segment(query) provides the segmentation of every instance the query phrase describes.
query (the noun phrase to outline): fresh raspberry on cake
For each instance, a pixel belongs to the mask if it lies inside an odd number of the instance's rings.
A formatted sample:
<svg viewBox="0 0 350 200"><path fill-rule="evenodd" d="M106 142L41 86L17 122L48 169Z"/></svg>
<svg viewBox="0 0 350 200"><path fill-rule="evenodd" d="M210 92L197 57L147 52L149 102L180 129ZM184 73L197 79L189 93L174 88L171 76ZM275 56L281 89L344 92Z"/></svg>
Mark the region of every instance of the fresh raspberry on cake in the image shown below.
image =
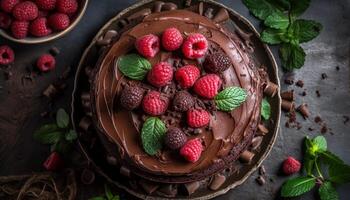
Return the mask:
<svg viewBox="0 0 350 200"><path fill-rule="evenodd" d="M42 9L43 10L54 10L56 5L56 0L35 0L36 5L37 3L38 8Z"/></svg>
<svg viewBox="0 0 350 200"><path fill-rule="evenodd" d="M207 74L196 81L194 85L194 89L195 93L205 98L210 99L214 98L217 94L219 89L220 89L222 82L219 76L215 74Z"/></svg>
<svg viewBox="0 0 350 200"><path fill-rule="evenodd" d="M138 52L143 56L147 58L152 58L159 52L160 48L160 44L159 37L155 35L151 34L147 34L149 35L145 35L137 39L135 43L135 46Z"/></svg>
<svg viewBox="0 0 350 200"><path fill-rule="evenodd" d="M164 114L167 109L169 101L167 97L160 95L162 94L156 91L149 91L144 97L142 103L142 107L145 112L150 115L155 116Z"/></svg>
<svg viewBox="0 0 350 200"><path fill-rule="evenodd" d="M52 55L48 54L43 54L42 57L41 55L37 61L37 66L40 71L45 72L53 70L55 67L56 62L54 57Z"/></svg>
<svg viewBox="0 0 350 200"><path fill-rule="evenodd" d="M179 149L180 148L185 144L187 140L187 136L185 134L181 129L174 127L175 128L171 128L167 131L164 142L170 149L175 150Z"/></svg>
<svg viewBox="0 0 350 200"><path fill-rule="evenodd" d="M78 2L75 0L57 0L56 7L56 8L59 12L67 14L71 14L76 13L76 12L78 8Z"/></svg>
<svg viewBox="0 0 350 200"><path fill-rule="evenodd" d="M20 3L19 3L13 8L12 13L14 17L18 20L23 21L30 21L35 19L38 15L38 8L36 4L30 1L25 1Z"/></svg>
<svg viewBox="0 0 350 200"><path fill-rule="evenodd" d="M24 21L14 21L11 25L11 30L12 36L18 39L22 39L26 37L28 35L29 23L30 22Z"/></svg>
<svg viewBox="0 0 350 200"><path fill-rule="evenodd" d="M172 80L173 76L173 69L171 65L169 63L165 62L161 62L153 66L151 70L148 73L147 78L149 83L156 87L161 87L166 85Z"/></svg>
<svg viewBox="0 0 350 200"><path fill-rule="evenodd" d="M48 21L49 26L53 29L58 31L63 30L65 30L68 26L69 28L70 23L70 19L69 19L68 15L61 13L56 13L49 16Z"/></svg>
<svg viewBox="0 0 350 200"><path fill-rule="evenodd" d="M11 13L13 9L20 1L18 0L1 0L0 3L1 10L8 13Z"/></svg>
<svg viewBox="0 0 350 200"><path fill-rule="evenodd" d="M2 45L4 46L0 46L0 64L2 65L6 65L12 63L14 61L15 57L14 51L8 46L6 45Z"/></svg>
<svg viewBox="0 0 350 200"><path fill-rule="evenodd" d="M202 34L198 33L194 33L194 34L189 35L185 40L182 47L182 51L185 56L186 57L190 59L194 59L202 57L206 54L208 47L208 42L206 38Z"/></svg>
<svg viewBox="0 0 350 200"><path fill-rule="evenodd" d="M200 139L199 138L195 138L195 139L188 140L185 144L180 150L180 155L182 156L188 161L192 163L194 163L199 160L200 157L203 150L203 146Z"/></svg>
<svg viewBox="0 0 350 200"><path fill-rule="evenodd" d="M289 175L299 172L301 168L301 163L297 160L294 158L290 156L283 162L283 170L284 174Z"/></svg>
<svg viewBox="0 0 350 200"><path fill-rule="evenodd" d="M168 28L163 32L162 37L162 45L164 48L165 49L169 51L173 51L179 49L183 42L183 38L182 35L178 29L174 28Z"/></svg>
<svg viewBox="0 0 350 200"><path fill-rule="evenodd" d="M190 65L186 65L182 67L175 72L175 78L182 88L189 88L193 86L193 85L200 76L200 71L196 66Z"/></svg>
<svg viewBox="0 0 350 200"><path fill-rule="evenodd" d="M0 28L4 29L8 29L10 26L12 22L11 16L3 12L0 12Z"/></svg>
<svg viewBox="0 0 350 200"><path fill-rule="evenodd" d="M30 33L34 36L41 37L46 36L52 33L52 30L49 28L47 19L43 17L42 18L38 18L31 23L29 29Z"/></svg>
<svg viewBox="0 0 350 200"><path fill-rule="evenodd" d="M203 127L209 124L210 120L210 115L206 110L200 109L192 109L188 111L187 112L187 123L190 127L195 128Z"/></svg>

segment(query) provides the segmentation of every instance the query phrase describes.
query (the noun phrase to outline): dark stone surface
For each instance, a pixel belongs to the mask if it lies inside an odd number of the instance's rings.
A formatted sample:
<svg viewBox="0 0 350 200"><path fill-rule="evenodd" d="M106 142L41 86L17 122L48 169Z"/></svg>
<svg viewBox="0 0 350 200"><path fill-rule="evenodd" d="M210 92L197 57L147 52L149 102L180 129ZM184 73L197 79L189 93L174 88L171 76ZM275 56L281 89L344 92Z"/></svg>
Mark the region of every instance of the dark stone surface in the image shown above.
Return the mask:
<svg viewBox="0 0 350 200"><path fill-rule="evenodd" d="M328 130L325 134L329 148L346 161L346 163L350 163L350 137L349 132L350 122L346 126L343 122L343 115L350 115L350 14L350 1L346 0L318 0L312 2L310 7L302 17L309 19L315 19L323 24L324 29L319 37L312 41L303 45L307 55L305 66L294 73L295 80L304 80L304 87L300 88L293 85L283 85L281 90L294 89L297 95L297 105L306 102L309 106L311 117L305 121L299 114L297 119L303 125L300 130L284 127L286 117L282 116L280 134L270 155L263 163L266 169L267 178L265 184L261 186L257 184L255 180L259 175L256 171L243 185L216 199L255 199L264 200L278 198L279 189L282 183L287 177L278 175L280 164L286 156L291 155L301 159L301 141L305 135L311 136L320 134L322 128L314 122L314 116L320 116L327 124ZM91 0L86 13L82 20L73 31L62 38L48 43L37 45L25 45L15 44L0 38L0 44L7 44L14 48L16 55L16 62L9 70L14 74L6 82L4 72L0 73L0 165L0 175L21 174L43 170L41 164L49 153L48 147L37 143L32 138L33 131L42 124L53 119L49 117L40 117L40 113L44 111L54 111L59 107L65 107L69 111L73 79L73 75L67 80L68 88L53 103L41 96L42 91L50 84L56 81L66 68L70 66L75 70L81 54L102 25L121 10L132 4L135 1L123 1L107 0L101 1ZM57 57L57 67L55 71L36 76L33 82L26 80L22 81L22 76L28 73L27 68L32 69L36 59L43 53L49 51L52 46L58 47L61 53ZM102 179L97 177L97 185L79 187L79 199L86 199L92 195L102 194L103 188ZM222 2L245 16L260 30L259 22L251 16L245 6L239 1L222 0ZM347 199L349 195L350 184L338 188L340 199ZM316 194L312 192L299 199L312 199ZM273 47L274 53L278 61L277 49ZM307 96L298 95L306 89ZM321 78L323 72L329 76L325 79ZM283 84L284 74L280 71L280 76ZM320 92L321 96L317 98L316 89ZM313 127L315 131L308 131L309 127ZM338 65L339 70L335 70Z"/></svg>

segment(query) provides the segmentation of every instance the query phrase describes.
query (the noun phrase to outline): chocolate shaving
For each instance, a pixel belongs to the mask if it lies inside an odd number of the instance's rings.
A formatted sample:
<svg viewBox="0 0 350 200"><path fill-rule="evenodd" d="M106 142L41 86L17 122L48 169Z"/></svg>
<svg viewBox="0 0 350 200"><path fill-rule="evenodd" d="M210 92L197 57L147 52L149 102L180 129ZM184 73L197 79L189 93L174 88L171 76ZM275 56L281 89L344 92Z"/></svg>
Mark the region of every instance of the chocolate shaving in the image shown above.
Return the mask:
<svg viewBox="0 0 350 200"><path fill-rule="evenodd" d="M275 84L269 81L266 86L264 90L264 93L271 97L274 97L277 93L278 89L278 85Z"/></svg>
<svg viewBox="0 0 350 200"><path fill-rule="evenodd" d="M104 35L104 36L99 38L96 43L96 44L100 46L109 45L113 38L118 35L118 32L115 30L108 30Z"/></svg>
<svg viewBox="0 0 350 200"><path fill-rule="evenodd" d="M86 185L89 185L93 183L95 179L95 173L92 171L88 169L84 169L81 175L81 182Z"/></svg>
<svg viewBox="0 0 350 200"><path fill-rule="evenodd" d="M266 135L269 131L263 124L259 124L258 126L258 130L257 135L262 136Z"/></svg>
<svg viewBox="0 0 350 200"><path fill-rule="evenodd" d="M229 18L229 14L225 8L221 8L215 16L214 15L213 21L216 23L221 23L227 21Z"/></svg>
<svg viewBox="0 0 350 200"><path fill-rule="evenodd" d="M284 111L289 112L293 111L295 106L294 103L294 102L283 100L282 99L282 103L281 106Z"/></svg>
<svg viewBox="0 0 350 200"><path fill-rule="evenodd" d="M285 100L292 101L296 100L295 99L294 92L294 90L291 90L287 91L281 93L281 98Z"/></svg>
<svg viewBox="0 0 350 200"><path fill-rule="evenodd" d="M184 184L186 190L188 195L189 195L193 194L199 187L200 185L201 184L197 181L193 182Z"/></svg>
<svg viewBox="0 0 350 200"><path fill-rule="evenodd" d="M144 190L147 194L151 194L158 189L159 185L156 184L152 182L144 180L140 180L139 183Z"/></svg>
<svg viewBox="0 0 350 200"><path fill-rule="evenodd" d="M255 154L247 150L246 150L240 155L240 159L243 163L247 163L249 164L252 160L255 155Z"/></svg>
<svg viewBox="0 0 350 200"><path fill-rule="evenodd" d="M307 104L304 103L300 105L297 109L297 111L301 113L304 118L308 118L310 115L309 108L308 110Z"/></svg>
<svg viewBox="0 0 350 200"><path fill-rule="evenodd" d="M316 90L315 92L317 97L321 97L321 95L319 91L320 90Z"/></svg>
<svg viewBox="0 0 350 200"><path fill-rule="evenodd" d="M218 190L226 180L226 177L223 175L219 174L215 174L211 181L209 185L209 188L212 190Z"/></svg>

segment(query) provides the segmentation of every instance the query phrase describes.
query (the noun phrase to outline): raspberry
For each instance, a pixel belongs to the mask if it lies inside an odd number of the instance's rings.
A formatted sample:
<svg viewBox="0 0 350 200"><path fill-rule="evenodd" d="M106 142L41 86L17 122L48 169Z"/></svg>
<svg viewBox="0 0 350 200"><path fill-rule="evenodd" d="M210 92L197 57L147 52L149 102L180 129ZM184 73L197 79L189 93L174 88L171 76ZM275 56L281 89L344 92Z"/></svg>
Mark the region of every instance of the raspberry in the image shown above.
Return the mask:
<svg viewBox="0 0 350 200"><path fill-rule="evenodd" d="M18 20L23 21L30 21L35 19L38 15L38 8L35 3L34 3L30 1L23 1L25 2L18 3L13 9L12 13L14 17Z"/></svg>
<svg viewBox="0 0 350 200"><path fill-rule="evenodd" d="M206 38L202 34L196 33L189 35L185 41L184 42L182 47L182 51L186 58L193 59L199 58L204 56L207 51L208 47L208 43Z"/></svg>
<svg viewBox="0 0 350 200"><path fill-rule="evenodd" d="M54 152L53 151L44 163L43 165L46 170L53 171L58 170L62 168L64 164L64 162L59 154L60 153Z"/></svg>
<svg viewBox="0 0 350 200"><path fill-rule="evenodd" d="M13 62L15 57L14 52L9 46L5 45L1 46L0 47L0 64L5 65L9 64Z"/></svg>
<svg viewBox="0 0 350 200"><path fill-rule="evenodd" d="M68 15L61 13L56 13L49 16L48 21L50 27L55 30L59 30L58 31L66 29L70 24L70 20L68 16Z"/></svg>
<svg viewBox="0 0 350 200"><path fill-rule="evenodd" d="M120 99L121 104L124 108L128 110L132 110L136 108L141 104L144 92L145 91L141 88L137 86L126 86L128 87L124 88L121 94Z"/></svg>
<svg viewBox="0 0 350 200"><path fill-rule="evenodd" d="M151 34L147 35L145 35L141 37L136 40L135 45L136 48L140 54L147 58L153 58L159 51L160 47L159 40L158 36Z"/></svg>
<svg viewBox="0 0 350 200"><path fill-rule="evenodd" d="M160 115L162 115L166 110L168 106L168 103L169 101L167 97L162 96L159 92L155 91L151 91L147 93L143 99L142 104L143 109L147 114L155 116Z"/></svg>
<svg viewBox="0 0 350 200"><path fill-rule="evenodd" d="M31 23L29 28L30 32L33 36L41 37L46 36L50 34L51 34L52 30L48 27L48 22L46 18L42 17L43 18L38 18Z"/></svg>
<svg viewBox="0 0 350 200"><path fill-rule="evenodd" d="M193 107L195 102L193 98L189 92L185 91L181 91L177 93L176 94L173 100L173 106L176 111L184 112L188 110Z"/></svg>
<svg viewBox="0 0 350 200"><path fill-rule="evenodd" d="M11 13L13 9L19 2L19 0L1 0L0 5L1 10L8 13Z"/></svg>
<svg viewBox="0 0 350 200"><path fill-rule="evenodd" d="M210 120L210 114L206 111L202 109L192 109L188 111L187 112L187 122L190 127L197 128L205 126L209 124Z"/></svg>
<svg viewBox="0 0 350 200"><path fill-rule="evenodd" d="M175 78L182 88L188 88L192 87L195 82L200 76L200 71L196 66L190 65L186 65L182 67L175 72Z"/></svg>
<svg viewBox="0 0 350 200"><path fill-rule="evenodd" d="M177 128L172 128L167 131L164 142L170 149L175 150L176 150L180 148L186 143L187 139L186 135L184 133L181 129Z"/></svg>
<svg viewBox="0 0 350 200"><path fill-rule="evenodd" d="M151 70L148 73L147 79L153 86L157 87L161 87L166 85L172 80L173 74L173 69L171 65L166 62L162 62L153 66Z"/></svg>
<svg viewBox="0 0 350 200"><path fill-rule="evenodd" d="M76 0L57 0L56 6L58 11L62 13L68 14L72 14L76 12L78 8L78 4Z"/></svg>
<svg viewBox="0 0 350 200"><path fill-rule="evenodd" d="M41 55L37 61L37 66L40 71L45 72L49 71L55 68L55 66L56 62L54 57L52 55L48 54L43 54L42 57Z"/></svg>
<svg viewBox="0 0 350 200"><path fill-rule="evenodd" d="M206 56L205 60L203 64L204 68L209 72L218 73L222 72L226 70L231 66L232 66L232 63L229 57L221 53L216 53Z"/></svg>
<svg viewBox="0 0 350 200"><path fill-rule="evenodd" d="M164 48L165 49L169 51L173 51L179 49L181 45L183 42L183 38L179 30L175 28L168 28L163 32L162 37L162 44Z"/></svg>
<svg viewBox="0 0 350 200"><path fill-rule="evenodd" d="M35 2L38 7L39 8L43 10L53 10L55 9L56 1L57 0L35 0Z"/></svg>
<svg viewBox="0 0 350 200"><path fill-rule="evenodd" d="M201 141L199 138L195 138L195 139L188 140L185 144L180 150L180 155L181 155L188 161L194 163L199 160L200 157L203 150L203 145L202 147Z"/></svg>
<svg viewBox="0 0 350 200"><path fill-rule="evenodd" d="M12 22L12 21L11 17L7 14L3 12L0 12L0 28L4 29L8 29L10 26Z"/></svg>
<svg viewBox="0 0 350 200"><path fill-rule="evenodd" d="M11 30L12 36L18 39L22 39L26 37L28 33L29 22L23 21L14 21L11 25Z"/></svg>
<svg viewBox="0 0 350 200"><path fill-rule="evenodd" d="M196 81L194 85L194 91L199 95L205 98L210 99L214 98L218 92L218 91L221 86L222 82L220 78L220 77L215 74L207 74Z"/></svg>
<svg viewBox="0 0 350 200"><path fill-rule="evenodd" d="M283 162L283 171L286 175L290 175L296 173L300 171L301 165L299 161L294 158L290 156Z"/></svg>

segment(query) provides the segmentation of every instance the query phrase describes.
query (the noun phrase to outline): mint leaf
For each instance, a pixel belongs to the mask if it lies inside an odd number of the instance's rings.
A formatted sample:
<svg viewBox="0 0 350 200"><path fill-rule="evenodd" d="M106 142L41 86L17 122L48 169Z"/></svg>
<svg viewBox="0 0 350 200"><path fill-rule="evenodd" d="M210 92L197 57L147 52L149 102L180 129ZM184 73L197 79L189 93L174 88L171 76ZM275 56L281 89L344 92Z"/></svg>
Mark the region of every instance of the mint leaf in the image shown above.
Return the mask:
<svg viewBox="0 0 350 200"><path fill-rule="evenodd" d="M304 161L303 165L305 170L307 174L307 175L311 175L314 169L315 160L316 159L311 157L307 155L304 157Z"/></svg>
<svg viewBox="0 0 350 200"><path fill-rule="evenodd" d="M147 119L143 125L141 132L141 136L143 147L147 154L151 155L155 155L156 154L158 150L162 148L163 140L165 135L166 129L165 125L159 118L155 117L151 117Z"/></svg>
<svg viewBox="0 0 350 200"><path fill-rule="evenodd" d="M278 9L271 4L264 0L243 0L243 2L247 7L252 14L256 17L262 20L264 20L270 15L273 13L278 11Z"/></svg>
<svg viewBox="0 0 350 200"><path fill-rule="evenodd" d="M116 63L116 67L120 68L119 69L125 76L135 80L143 80L145 77L147 73L151 68L151 63L146 59L136 54L130 54L119 57Z"/></svg>
<svg viewBox="0 0 350 200"><path fill-rule="evenodd" d="M282 63L283 68L290 71L294 69L298 69L302 67L304 64L306 55L303 49L298 45L286 43L284 43L279 50L280 55Z"/></svg>
<svg viewBox="0 0 350 200"><path fill-rule="evenodd" d="M324 151L323 153L322 151L320 155L321 157L324 161L326 163L330 165L333 164L343 164L343 161L337 156L331 152L329 151Z"/></svg>
<svg viewBox="0 0 350 200"><path fill-rule="evenodd" d="M286 29L289 25L289 20L288 16L281 12L274 12L266 18L264 22L265 25L271 28L280 29Z"/></svg>
<svg viewBox="0 0 350 200"><path fill-rule="evenodd" d="M343 164L339 164L335 163L330 165L328 171L329 169L329 180L335 183L339 183L340 184L350 182L350 166Z"/></svg>
<svg viewBox="0 0 350 200"><path fill-rule="evenodd" d="M229 112L238 107L246 100L247 94L245 90L239 87L229 87L227 88L226 88L215 96L214 100L215 100L216 107L220 110Z"/></svg>
<svg viewBox="0 0 350 200"><path fill-rule="evenodd" d="M290 14L294 16L298 16L302 14L302 13L306 11L306 10L309 6L310 4L310 0L289 0L291 4L291 7Z"/></svg>
<svg viewBox="0 0 350 200"><path fill-rule="evenodd" d="M111 191L109 187L107 187L109 186L105 184L104 186L105 190L105 194L108 200L111 200L113 197L114 196Z"/></svg>
<svg viewBox="0 0 350 200"><path fill-rule="evenodd" d="M269 103L265 97L262 101L261 112L261 116L266 120L268 120L270 118L271 112L271 107Z"/></svg>
<svg viewBox="0 0 350 200"><path fill-rule="evenodd" d="M300 43L308 42L318 36L322 29L323 28L321 24L315 21L311 20L297 19L299 20L294 21L291 27L293 30L294 37L297 38Z"/></svg>
<svg viewBox="0 0 350 200"><path fill-rule="evenodd" d="M281 38L284 34L286 30L282 29L276 29L266 28L261 34L261 40L266 43L274 45L277 44L279 44L284 41Z"/></svg>
<svg viewBox="0 0 350 200"><path fill-rule="evenodd" d="M289 0L266 0L280 10L283 11L288 11L291 7Z"/></svg>
<svg viewBox="0 0 350 200"><path fill-rule="evenodd" d="M34 136L35 134L39 134L46 133L55 132L59 130L58 126L55 124L47 124L42 126L34 132Z"/></svg>
<svg viewBox="0 0 350 200"><path fill-rule="evenodd" d="M291 179L285 182L282 187L281 193L282 197L293 197L298 196L309 191L315 186L316 182L316 178L312 177L296 177L298 178Z"/></svg>
<svg viewBox="0 0 350 200"><path fill-rule="evenodd" d="M316 150L316 152L322 152L327 150L327 142L324 136L318 136L316 137L312 140L313 148L317 149Z"/></svg>
<svg viewBox="0 0 350 200"><path fill-rule="evenodd" d="M63 133L58 131L53 131L55 132L35 132L34 134L34 138L38 141L43 144L52 144L56 143L60 140L63 135Z"/></svg>
<svg viewBox="0 0 350 200"><path fill-rule="evenodd" d="M73 141L73 140L77 139L78 136L76 132L74 131L76 130L71 130L65 134L65 139L68 141Z"/></svg>
<svg viewBox="0 0 350 200"><path fill-rule="evenodd" d="M56 122L58 127L61 128L67 128L69 124L69 117L65 110L61 108L57 111L56 118Z"/></svg>
<svg viewBox="0 0 350 200"><path fill-rule="evenodd" d="M319 192L319 196L321 200L338 200L339 198L338 194L335 188L333 187L331 182L327 181L320 186L320 187L318 191Z"/></svg>

